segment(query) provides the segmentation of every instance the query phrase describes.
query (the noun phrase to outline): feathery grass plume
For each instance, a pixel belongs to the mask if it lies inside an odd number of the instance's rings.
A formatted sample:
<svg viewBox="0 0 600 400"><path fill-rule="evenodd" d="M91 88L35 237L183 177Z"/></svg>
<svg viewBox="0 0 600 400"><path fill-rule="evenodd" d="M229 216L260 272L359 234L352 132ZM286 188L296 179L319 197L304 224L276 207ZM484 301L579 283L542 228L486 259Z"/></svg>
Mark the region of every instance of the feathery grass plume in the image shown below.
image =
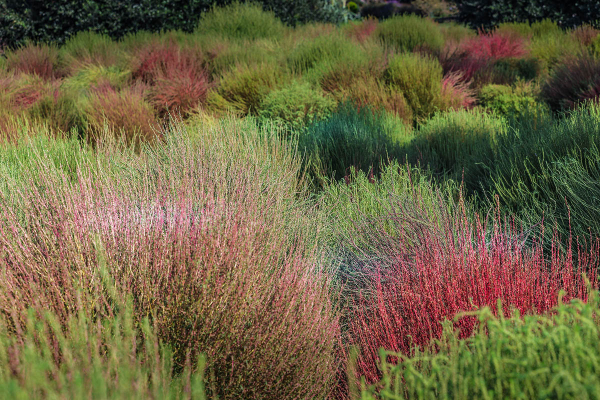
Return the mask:
<svg viewBox="0 0 600 400"><path fill-rule="evenodd" d="M402 92L417 121L423 121L432 115L435 111L439 110L441 105L440 100L442 89L442 68L437 60L429 57L410 53L405 53L394 56L390 59L384 73L384 77L386 82Z"/></svg>
<svg viewBox="0 0 600 400"><path fill-rule="evenodd" d="M132 77L146 84L151 85L148 91L148 99L158 112L159 116L163 117L172 112L186 116L188 112L200 104L205 102L211 83L203 62L203 54L200 48L195 46L183 48L173 41L160 42L154 41L144 46L138 50L138 55L132 64Z"/></svg>
<svg viewBox="0 0 600 400"><path fill-rule="evenodd" d="M269 92L282 86L287 77L287 71L281 68L277 68L269 64L264 63L253 65L239 65L235 68L223 74L220 79L216 92L219 95L207 100L214 103L218 99L229 108L239 111L244 115L256 113L265 97Z"/></svg>
<svg viewBox="0 0 600 400"><path fill-rule="evenodd" d="M444 43L444 38L439 25L431 20L422 18L415 15L403 15L390 18L378 24L375 34L386 45L399 52L411 52L418 48L425 48L432 51L440 50Z"/></svg>
<svg viewBox="0 0 600 400"><path fill-rule="evenodd" d="M521 36L505 34L500 32L494 32L488 33L480 32L477 36L466 40L460 44L472 57L487 60L497 60L507 58L516 58L526 56L528 53L527 44Z"/></svg>
<svg viewBox="0 0 600 400"><path fill-rule="evenodd" d="M459 393L466 398L489 398L494 399L522 397L527 398L539 397L572 399L593 398L600 389L598 365L600 361L600 350L598 343L600 308L598 290L591 290L586 301L576 300L564 302L559 293L558 304L550 313L543 315L522 315L516 310L506 310L508 304L499 301L497 306L491 305L471 313L459 314L455 319L467 316L478 319L480 326L472 337L461 339L460 333L453 329L453 320L444 321L442 337L425 351L416 350L413 356L402 353L384 351L380 352L381 381L364 389L360 396L364 399L409 399L449 398ZM502 315L511 314L509 318Z"/></svg>
<svg viewBox="0 0 600 400"><path fill-rule="evenodd" d="M546 82L542 88L541 95L554 111L568 110L576 108L582 101L590 98L589 94L589 90L600 83L600 59L595 59L588 56L584 56L579 58L570 60L555 68L551 76Z"/></svg>
<svg viewBox="0 0 600 400"><path fill-rule="evenodd" d="M131 75L133 79L138 80L146 84L153 85L160 75L173 75L180 71L186 71L190 70L199 73L204 70L204 55L200 46L181 46L172 38L165 39L159 38L150 38L150 40L140 45L135 51L135 55L130 62Z"/></svg>
<svg viewBox="0 0 600 400"><path fill-rule="evenodd" d="M257 113L259 118L271 120L293 129L297 129L314 122L327 118L335 108L337 104L330 94L325 94L321 88L314 89L308 82L294 81L292 83L269 93L261 103Z"/></svg>
<svg viewBox="0 0 600 400"><path fill-rule="evenodd" d="M200 352L206 353L206 395L223 399L256 398L325 398L333 387L338 364L334 351L339 338L338 320L332 304L330 281L321 263L314 226L316 214L311 205L298 200L301 165L293 150L269 128L260 129L251 121L228 120L214 128L173 125L159 147L142 146L140 155L101 143L97 147L95 161L79 163L77 178L72 184L41 147L27 149L35 161L20 170L17 179L0 179L8 185L0 194L0 265L3 272L0 308L14 310L7 318L20 325L27 308L53 311L62 327L67 325L71 315L93 309L97 319L110 317L110 302L101 284L95 243L102 243L107 274L116 281L119 299L130 293L133 301L132 318L135 324L149 316L158 340L173 349L173 367L176 372L184 368L188 359L195 360ZM76 289L81 287L91 294L78 303Z"/></svg>
<svg viewBox="0 0 600 400"><path fill-rule="evenodd" d="M59 48L59 69L63 75L70 75L79 69L90 64L101 67L122 66L123 59L119 45L108 36L90 31L81 31L76 34L67 40L64 45Z"/></svg>
<svg viewBox="0 0 600 400"><path fill-rule="evenodd" d="M388 161L400 155L401 143L409 140L412 134L409 128L402 124L393 130L386 124L384 112L371 109L367 106L357 109L352 103L344 103L328 119L311 124L300 134L298 148L305 153L305 161L314 185L319 187L331 179L336 181L348 176L355 170L369 171L372 175L377 175L381 169Z"/></svg>
<svg viewBox="0 0 600 400"><path fill-rule="evenodd" d="M35 44L30 42L15 50L11 51L10 50L5 53L6 59L6 66L8 70L27 74L36 75L46 80L50 80L59 76L57 69L58 57L58 50L55 46L44 44Z"/></svg>
<svg viewBox="0 0 600 400"><path fill-rule="evenodd" d="M440 109L444 110L449 109L457 110L462 108L471 109L475 104L474 92L469 88L469 84L465 82L460 72L447 73L443 78L442 83L440 105Z"/></svg>
<svg viewBox="0 0 600 400"><path fill-rule="evenodd" d="M595 282L600 250L598 243L588 252L580 251L577 263L571 254L581 249L553 250L551 255L544 252L541 240L535 237L529 242L530 229L500 218L480 220L478 216L472 221L461 215L460 203L447 213L448 205L439 197L439 211L430 216L425 212L417 213L410 207L394 198L390 199L394 211L378 219L368 219L358 222L360 229L367 231L376 252L363 261L372 270L364 275L363 289L357 291L352 304L347 344L361 348L357 362L357 380L363 375L368 383L375 383L383 377L379 362L380 349L411 355L414 348L427 346L431 340L441 338L443 320L454 317L458 313L493 305L499 300L509 308L516 308L522 313L544 312L556 305L558 290L564 290L567 298L587 298L587 289L580 272L589 273ZM471 316L454 320L453 328L460 330L459 338L469 337L477 326L477 320ZM406 226L411 226L413 234L406 239L392 235L378 227L384 223L397 225L400 232ZM437 219L440 213L442 218L441 230ZM388 264L381 260L391 260Z"/></svg>
<svg viewBox="0 0 600 400"><path fill-rule="evenodd" d="M215 7L202 15L197 27L194 33L205 35L218 36L235 39L252 39L269 38L276 39L282 37L286 31L285 25L271 12L264 11L260 4L235 2L225 7Z"/></svg>

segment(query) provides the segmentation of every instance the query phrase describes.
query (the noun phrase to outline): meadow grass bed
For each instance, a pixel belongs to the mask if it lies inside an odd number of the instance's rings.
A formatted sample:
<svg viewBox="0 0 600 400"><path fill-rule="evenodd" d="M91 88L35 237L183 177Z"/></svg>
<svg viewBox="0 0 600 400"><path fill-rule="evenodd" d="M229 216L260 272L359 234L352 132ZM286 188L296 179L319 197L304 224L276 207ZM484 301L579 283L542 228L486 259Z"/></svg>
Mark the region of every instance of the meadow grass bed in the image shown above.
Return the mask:
<svg viewBox="0 0 600 400"><path fill-rule="evenodd" d="M369 19L340 25L317 23L289 27L255 5L237 4L207 12L193 32L135 33L118 40L93 32L78 33L60 47L36 42L8 50L0 62L0 392L10 398L294 399L507 398L598 398L598 268L600 252L599 170L600 120L597 33L592 27L564 30L552 21L502 25L485 33L414 16L400 16L384 21Z"/></svg>

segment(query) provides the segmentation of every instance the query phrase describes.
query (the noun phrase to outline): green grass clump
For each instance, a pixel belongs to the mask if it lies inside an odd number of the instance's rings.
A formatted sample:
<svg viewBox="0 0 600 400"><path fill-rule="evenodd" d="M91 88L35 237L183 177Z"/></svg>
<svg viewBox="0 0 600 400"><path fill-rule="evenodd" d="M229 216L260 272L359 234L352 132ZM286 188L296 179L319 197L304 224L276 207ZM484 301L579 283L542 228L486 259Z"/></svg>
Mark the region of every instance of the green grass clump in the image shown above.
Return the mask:
<svg viewBox="0 0 600 400"><path fill-rule="evenodd" d="M233 69L238 65L255 65L264 63L272 65L276 65L282 62L283 55L280 51L279 44L271 39L245 40L238 40L215 38L202 38L200 41L201 45L206 42L206 46L202 48L208 53L207 67L211 73L217 76L227 72Z"/></svg>
<svg viewBox="0 0 600 400"><path fill-rule="evenodd" d="M341 105L328 119L317 122L309 126L301 133L298 148L305 153L305 160L315 184L319 186L332 179L337 181L350 174L353 169L371 172L376 176L388 160L399 157L402 142L409 140L412 135L409 128L402 124L393 126L397 129L390 129L390 125L386 121L385 113L373 110L368 107L362 107L358 111L354 105L347 103Z"/></svg>
<svg viewBox="0 0 600 400"><path fill-rule="evenodd" d="M123 70L115 66L106 67L98 65L87 65L79 70L73 75L65 79L62 84L64 91L71 91L83 95L88 94L93 87L109 86L115 89L121 89L129 83L131 76L131 71L127 70Z"/></svg>
<svg viewBox="0 0 600 400"><path fill-rule="evenodd" d="M204 371L206 360L202 354L195 363L188 363L180 374L173 374L174 361L171 349L160 342L154 329L147 318L136 324L132 317L131 304L127 304L112 317L95 322L83 313L71 316L64 330L56 316L49 312L37 317L32 310L21 328L22 342L17 339L6 322L0 319L0 391L5 399L47 398L144 399L150 398L173 399L206 399L204 383Z"/></svg>
<svg viewBox="0 0 600 400"><path fill-rule="evenodd" d="M65 44L60 47L58 55L59 59L58 63L61 70L66 74L70 74L85 65L92 64L108 67L120 63L122 60L121 50L118 43L112 40L109 36L89 31L82 31L67 40Z"/></svg>
<svg viewBox="0 0 600 400"><path fill-rule="evenodd" d="M550 71L563 60L576 57L584 52L584 48L582 44L572 36L561 30L554 34L549 34L535 37L531 40L530 49L530 54L533 58L537 59L541 66L542 70Z"/></svg>
<svg viewBox="0 0 600 400"><path fill-rule="evenodd" d="M337 33L330 35L324 35L313 38L308 38L299 42L287 55L287 62L290 68L294 71L300 73L306 72L320 63L325 62L331 63L358 57L354 54L360 52L359 46L350 39Z"/></svg>
<svg viewBox="0 0 600 400"><path fill-rule="evenodd" d="M478 95L479 102L484 108L503 116L522 116L542 106L532 94L528 93L521 93L508 85L495 85L493 84L482 87Z"/></svg>
<svg viewBox="0 0 600 400"><path fill-rule="evenodd" d="M218 109L225 109L237 111L244 115L257 112L266 96L270 91L274 90L282 85L287 72L281 68L268 64L264 63L255 65L240 65L233 69L223 74L219 82L217 91L210 94L207 100L209 106Z"/></svg>
<svg viewBox="0 0 600 400"><path fill-rule="evenodd" d="M438 24L430 20L413 15L404 15L388 19L378 25L376 29L375 35L381 39L384 43L397 51L413 51L418 47L422 47L435 51L441 49L444 43L444 37Z"/></svg>
<svg viewBox="0 0 600 400"><path fill-rule="evenodd" d="M586 302L577 299L568 304L560 304L550 315L530 315L522 316L515 310L509 318L495 315L502 315L503 311L499 304L497 314L487 308L471 313L479 319L480 327L476 334L466 339L459 339L459 333L454 330L450 320L445 323L443 335L435 344L439 351L415 349L415 355L410 357L381 350L381 368L383 376L380 382L362 390L362 399L428 399L475 398L501 399L510 398L553 398L570 399L595 398L600 391L600 343L598 339L600 332L600 307L598 291L593 291ZM399 363L391 363L390 359L399 359Z"/></svg>
<svg viewBox="0 0 600 400"><path fill-rule="evenodd" d="M271 38L276 39L282 37L286 30L285 25L271 12L264 11L260 5L256 4L237 2L225 7L215 7L210 11L203 14L197 27L195 32L204 35L218 36L227 38L238 39L250 39Z"/></svg>
<svg viewBox="0 0 600 400"><path fill-rule="evenodd" d="M480 180L485 178L487 174L482 163L494 157L497 146L497 140L506 133L507 127L504 119L475 109L469 111L465 110L453 111L437 114L422 125L419 129L416 137L410 146L414 149L413 155L421 163L430 167L436 174L452 176L459 181L464 180L468 187L477 187Z"/></svg>
<svg viewBox="0 0 600 400"><path fill-rule="evenodd" d="M417 121L421 121L427 118L437 111L442 90L442 68L439 62L433 58L422 56L418 54L405 53L397 55L390 59L387 67L384 73L385 80L403 93Z"/></svg>
<svg viewBox="0 0 600 400"><path fill-rule="evenodd" d="M267 94L262 102L258 111L258 116L293 128L297 128L325 118L332 112L337 103L331 96L325 95L321 89L313 89L309 83L295 81L290 84Z"/></svg>

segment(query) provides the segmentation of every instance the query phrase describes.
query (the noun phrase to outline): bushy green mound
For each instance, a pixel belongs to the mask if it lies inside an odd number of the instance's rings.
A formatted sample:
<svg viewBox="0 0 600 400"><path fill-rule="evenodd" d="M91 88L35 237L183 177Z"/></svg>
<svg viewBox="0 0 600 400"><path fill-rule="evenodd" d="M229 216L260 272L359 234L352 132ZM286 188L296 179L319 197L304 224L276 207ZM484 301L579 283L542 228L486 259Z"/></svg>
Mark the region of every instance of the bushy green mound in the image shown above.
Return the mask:
<svg viewBox="0 0 600 400"><path fill-rule="evenodd" d="M298 128L306 124L325 118L332 112L336 105L336 103L331 96L325 96L321 89L317 90L312 88L309 83L295 82L289 85L269 93L263 101L257 115L263 119L269 119L277 123L281 123L292 128Z"/></svg>

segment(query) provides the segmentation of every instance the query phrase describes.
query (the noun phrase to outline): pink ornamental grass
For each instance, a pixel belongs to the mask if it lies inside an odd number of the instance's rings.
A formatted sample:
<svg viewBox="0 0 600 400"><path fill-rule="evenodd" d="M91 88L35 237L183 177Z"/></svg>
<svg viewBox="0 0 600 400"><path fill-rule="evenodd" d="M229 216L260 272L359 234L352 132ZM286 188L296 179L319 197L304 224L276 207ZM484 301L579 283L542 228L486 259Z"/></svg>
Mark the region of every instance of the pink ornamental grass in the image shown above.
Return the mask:
<svg viewBox="0 0 600 400"><path fill-rule="evenodd" d="M105 268L123 293L132 296L135 321L150 315L160 340L173 346L177 368L182 367L188 357L203 351L207 356L207 389L221 398L325 398L332 386L338 365L333 352L339 337L339 327L330 296L329 277L320 269L309 230L301 223L310 211L293 202L299 166L279 139L261 133L251 124L230 121L226 128L197 132L195 142L189 141L190 132L168 134L162 146L136 156L99 146L100 160L79 165L75 178L69 178L39 149L32 167L21 171L19 181L10 181L8 192L0 192L0 268L4 273L0 286L0 315L9 320L15 335L21 335L27 306L41 312L51 308L65 324L71 314L82 312L99 319L112 314L115 306L105 294L99 269Z"/></svg>

